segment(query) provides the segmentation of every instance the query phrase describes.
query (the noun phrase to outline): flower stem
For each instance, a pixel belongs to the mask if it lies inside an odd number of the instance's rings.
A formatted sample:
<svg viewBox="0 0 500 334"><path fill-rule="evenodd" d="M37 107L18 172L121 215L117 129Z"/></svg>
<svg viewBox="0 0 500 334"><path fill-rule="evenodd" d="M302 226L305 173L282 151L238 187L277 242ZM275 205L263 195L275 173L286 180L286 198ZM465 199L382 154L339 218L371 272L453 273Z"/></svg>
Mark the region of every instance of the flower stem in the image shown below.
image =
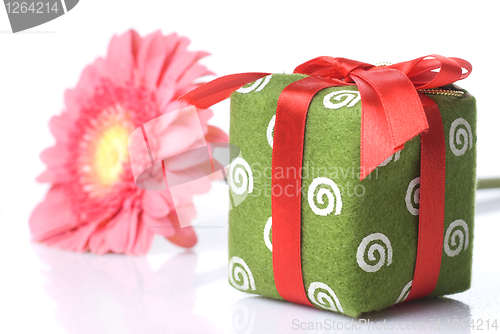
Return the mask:
<svg viewBox="0 0 500 334"><path fill-rule="evenodd" d="M496 188L500 188L500 178L490 178L486 179L478 179L477 182L477 189L485 189Z"/></svg>

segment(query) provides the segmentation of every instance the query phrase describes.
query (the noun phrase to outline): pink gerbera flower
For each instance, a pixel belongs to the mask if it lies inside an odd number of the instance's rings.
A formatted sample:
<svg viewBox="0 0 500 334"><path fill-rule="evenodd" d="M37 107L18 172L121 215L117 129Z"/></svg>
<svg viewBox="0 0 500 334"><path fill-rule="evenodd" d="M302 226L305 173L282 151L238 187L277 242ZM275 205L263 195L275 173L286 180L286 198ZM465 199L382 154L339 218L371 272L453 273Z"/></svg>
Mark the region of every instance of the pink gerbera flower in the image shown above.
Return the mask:
<svg viewBox="0 0 500 334"><path fill-rule="evenodd" d="M155 233L162 235L175 244L184 247L195 246L197 239L192 227L180 228L169 191L148 191L137 188L133 180L128 154L128 136L135 129L151 119L186 106L176 99L196 87L192 80L213 73L197 62L208 53L187 51L189 39L172 34L164 37L159 31L142 38L133 30L111 39L106 57L98 59L84 70L76 88L65 93L66 110L60 115L53 117L49 123L50 129L56 139L56 145L42 152L41 158L47 165L47 170L36 179L40 182L50 182L52 186L45 199L33 212L29 222L33 239L51 246L80 252L89 250L99 254L110 252L143 255L150 247ZM228 137L219 129L206 124L212 116L211 110L199 110L198 113L207 142L226 142ZM182 146L184 141L178 131L172 131L177 137L170 138L169 142ZM209 189L208 185L197 192L203 192ZM192 198L194 193L185 195Z"/></svg>

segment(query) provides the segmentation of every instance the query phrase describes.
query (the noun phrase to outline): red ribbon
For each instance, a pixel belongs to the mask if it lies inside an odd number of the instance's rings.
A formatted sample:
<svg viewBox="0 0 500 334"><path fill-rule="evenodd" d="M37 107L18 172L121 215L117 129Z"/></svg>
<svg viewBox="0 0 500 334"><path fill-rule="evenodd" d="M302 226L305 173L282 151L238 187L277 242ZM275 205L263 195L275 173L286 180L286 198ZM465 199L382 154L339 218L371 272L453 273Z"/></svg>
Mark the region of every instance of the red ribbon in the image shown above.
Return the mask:
<svg viewBox="0 0 500 334"><path fill-rule="evenodd" d="M272 190L272 221L273 268L276 287L280 296L286 300L311 306L305 292L302 276L301 259L301 176L296 173L285 173L293 175L275 178L279 171L289 170L298 171L302 170L304 133L307 113L312 97L322 89L332 86L331 81L323 78L315 77L308 77L288 85L281 93L278 101L273 140L272 171L272 189L284 189L295 196L278 196Z"/></svg>
<svg viewBox="0 0 500 334"><path fill-rule="evenodd" d="M305 122L310 101L319 90L332 86L357 85L362 100L360 181L388 157L404 147L405 142L421 134L421 162L419 228L416 265L411 291L406 300L416 299L431 294L435 287L439 276L443 238L445 181L445 143L443 125L437 105L429 98L416 90L437 88L465 78L471 73L472 65L463 59L432 55L392 65L377 67L369 64L343 58L317 57L297 67L294 72L311 76L293 83L283 90L278 101L273 143L272 186L278 185L279 189L300 189L301 178L275 178L277 168L301 170ZM301 194L299 190L294 197L272 195L273 239L273 266L276 288L283 299L311 306L304 289L301 266L301 235L300 212ZM206 108L228 97L235 90L270 73L242 73L222 77L201 86L180 98L198 107Z"/></svg>

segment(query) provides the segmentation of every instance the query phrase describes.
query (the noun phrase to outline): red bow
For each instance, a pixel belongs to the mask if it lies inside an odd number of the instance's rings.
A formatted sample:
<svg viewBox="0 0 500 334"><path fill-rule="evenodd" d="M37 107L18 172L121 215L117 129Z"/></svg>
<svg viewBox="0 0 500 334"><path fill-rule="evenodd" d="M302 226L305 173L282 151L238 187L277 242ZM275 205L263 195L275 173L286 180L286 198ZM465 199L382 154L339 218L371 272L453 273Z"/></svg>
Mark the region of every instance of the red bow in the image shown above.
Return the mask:
<svg viewBox="0 0 500 334"><path fill-rule="evenodd" d="M470 63L460 58L450 58L437 55L431 55L387 66L377 66L344 58L319 57L299 65L293 72L324 78L330 82L331 86L352 85L357 84L362 102L360 178L362 180L382 162L397 151L403 148L404 143L421 133L429 127L417 90L435 88L450 84L465 78L470 74L472 67ZM179 98L201 108L206 108L229 97L232 92L249 83L268 75L270 73L241 73L226 76L216 79ZM462 74L462 68L467 71Z"/></svg>
<svg viewBox="0 0 500 334"><path fill-rule="evenodd" d="M390 155L403 148L404 143L426 130L429 126L420 99L416 90L421 89L435 88L449 84L467 77L472 69L471 64L464 60L457 58L449 58L437 55L434 55L392 65L378 67L368 64L343 58L319 57L309 61L297 67L294 72L315 76L326 77L340 81L344 84L357 84L362 102L361 166L360 180L365 177ZM462 67L466 69L466 73L462 74ZM439 72L432 71L440 68Z"/></svg>

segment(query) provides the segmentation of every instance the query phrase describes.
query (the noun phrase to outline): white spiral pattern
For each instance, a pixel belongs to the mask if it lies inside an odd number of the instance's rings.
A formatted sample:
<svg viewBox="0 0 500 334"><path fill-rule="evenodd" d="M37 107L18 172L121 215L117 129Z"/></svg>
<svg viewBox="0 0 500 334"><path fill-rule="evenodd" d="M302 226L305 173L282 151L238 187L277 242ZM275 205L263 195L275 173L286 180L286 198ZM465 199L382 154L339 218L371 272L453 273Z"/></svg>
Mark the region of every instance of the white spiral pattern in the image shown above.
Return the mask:
<svg viewBox="0 0 500 334"><path fill-rule="evenodd" d="M473 143L473 139L472 130L470 124L466 120L462 118L458 118L452 122L450 129L449 142L450 148L454 155L459 156L463 155L468 149L472 149ZM461 127L457 129L461 124L466 128ZM456 145L462 146L459 150Z"/></svg>
<svg viewBox="0 0 500 334"><path fill-rule="evenodd" d="M272 252L273 250L271 235L272 227L272 217L270 217L267 221L264 228L264 240L265 244L270 251Z"/></svg>
<svg viewBox="0 0 500 334"><path fill-rule="evenodd" d="M418 216L419 214L419 207L416 207L419 205L420 189L420 177L417 177L411 181L407 189L406 195L405 198L406 206L409 212L413 215Z"/></svg>
<svg viewBox="0 0 500 334"><path fill-rule="evenodd" d="M250 269L243 259L234 255L229 262L229 280L232 285L236 288L243 291L252 290L256 290L254 278Z"/></svg>
<svg viewBox="0 0 500 334"><path fill-rule="evenodd" d="M271 79L272 75L270 75L263 78L258 79L251 85L247 87L242 87L235 91L244 94L248 93L255 90L256 92L261 91L265 88Z"/></svg>
<svg viewBox="0 0 500 334"><path fill-rule="evenodd" d="M394 158L394 162L398 161L400 159L401 151L402 150L400 150L396 152L381 163L380 163L379 167L382 167L388 165Z"/></svg>
<svg viewBox="0 0 500 334"><path fill-rule="evenodd" d="M448 228L445 234L444 243L444 251L449 257L453 257L459 254L462 250L466 250L468 248L469 240L469 233L468 226L466 222L460 219L458 219L451 223ZM450 244L454 248L452 249L450 248ZM458 246L457 243L457 237L458 239Z"/></svg>
<svg viewBox="0 0 500 334"><path fill-rule="evenodd" d="M392 262L393 253L391 244L388 238L384 234L380 233L373 233L364 238L360 244L357 250L357 260L359 267L367 272L376 272L385 264L386 260L386 252L387 254L387 266L389 266ZM370 262L376 261L374 254L375 250L379 253L380 257L377 263L373 265L366 263L365 258L366 254ZM379 243L372 243L367 252L366 248L369 244L374 241L380 241L386 246L384 247Z"/></svg>
<svg viewBox="0 0 500 334"><path fill-rule="evenodd" d="M396 304L401 302L405 300L408 296L409 295L413 280L410 281L410 282L405 285L400 294L398 298L395 303Z"/></svg>
<svg viewBox="0 0 500 334"><path fill-rule="evenodd" d="M237 157L231 162L229 170L230 184L231 190L235 193L239 195L243 194L246 190L248 193L252 193L253 189L253 174L249 165L243 158Z"/></svg>
<svg viewBox="0 0 500 334"><path fill-rule="evenodd" d="M267 140L272 149L273 147L273 135L275 124L276 115L274 115L271 119L268 125L267 130L266 137L267 135Z"/></svg>
<svg viewBox="0 0 500 334"><path fill-rule="evenodd" d="M347 90L338 90L340 91L335 91L328 94L324 97L323 102L325 108L332 109L338 109L345 106L349 107L353 107L355 105L360 101L361 97L359 91ZM334 103L331 101L332 97L338 103Z"/></svg>
<svg viewBox="0 0 500 334"><path fill-rule="evenodd" d="M337 185L331 179L324 177L319 177L315 178L309 187L308 192L308 202L310 207L315 214L322 216L326 216L335 210L335 215L341 214L342 203L341 194L339 189ZM322 188L317 192L316 199L319 204L324 204L323 196L325 195L327 198L327 207L322 209L317 206L314 200L315 196L314 197L315 191L320 185L327 185L333 190L333 194L329 189Z"/></svg>
<svg viewBox="0 0 500 334"><path fill-rule="evenodd" d="M343 313L343 310L338 298L332 289L327 285L323 283L319 282L314 282L309 285L308 292L308 296L311 302L321 308L330 310L335 312L339 312ZM316 293L317 290L325 290L320 292Z"/></svg>

